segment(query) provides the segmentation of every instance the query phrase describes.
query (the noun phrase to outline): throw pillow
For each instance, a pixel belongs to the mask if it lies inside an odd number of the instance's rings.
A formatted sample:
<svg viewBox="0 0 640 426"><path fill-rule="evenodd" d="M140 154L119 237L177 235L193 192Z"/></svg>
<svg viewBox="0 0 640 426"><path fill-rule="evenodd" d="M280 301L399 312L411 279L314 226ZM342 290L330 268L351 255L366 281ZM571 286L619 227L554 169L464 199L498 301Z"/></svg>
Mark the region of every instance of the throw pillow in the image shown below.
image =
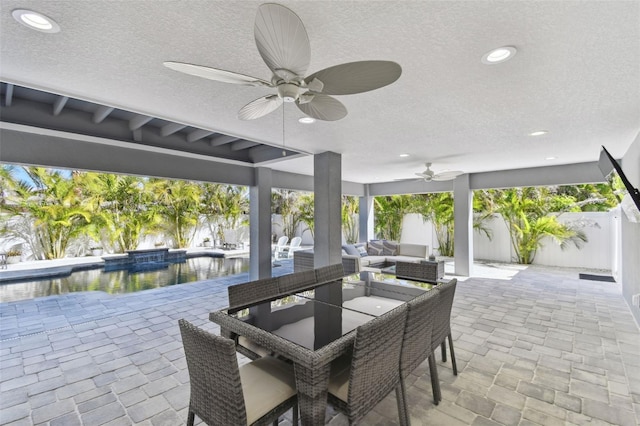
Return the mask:
<svg viewBox="0 0 640 426"><path fill-rule="evenodd" d="M358 246L356 247L358 251L360 256L363 257L367 256L368 254L366 248L363 246Z"/></svg>
<svg viewBox="0 0 640 426"><path fill-rule="evenodd" d="M383 243L383 255L388 256L396 256L398 252L398 244L395 242L391 241L383 240L382 245Z"/></svg>
<svg viewBox="0 0 640 426"><path fill-rule="evenodd" d="M349 255L359 256L360 254L359 252L353 244L346 244L348 245L343 245L342 247L346 252Z"/></svg>
<svg viewBox="0 0 640 426"><path fill-rule="evenodd" d="M383 245L381 241L370 241L367 246L367 251L368 255L379 256L383 255L384 246Z"/></svg>

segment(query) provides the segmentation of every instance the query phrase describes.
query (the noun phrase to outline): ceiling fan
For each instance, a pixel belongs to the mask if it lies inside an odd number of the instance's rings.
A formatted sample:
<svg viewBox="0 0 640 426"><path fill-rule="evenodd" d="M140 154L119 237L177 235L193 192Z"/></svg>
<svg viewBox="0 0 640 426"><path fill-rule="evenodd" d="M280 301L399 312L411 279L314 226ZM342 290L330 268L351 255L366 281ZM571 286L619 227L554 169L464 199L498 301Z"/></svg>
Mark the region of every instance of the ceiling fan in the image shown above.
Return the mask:
<svg viewBox="0 0 640 426"><path fill-rule="evenodd" d="M231 71L186 63L169 61L162 63L168 68L191 75L227 83L275 88L278 92L257 99L244 106L238 113L238 119L247 120L259 118L275 110L284 102L294 102L302 112L309 116L320 120L333 121L344 118L347 114L345 106L331 95L344 95L360 93L377 89L393 83L400 77L402 71L400 65L391 61L370 60L347 63L329 67L305 77L310 61L310 42L302 21L293 11L281 5L268 3L259 6L255 22L254 33L256 44L260 55L273 74L270 80L253 77Z"/></svg>
<svg viewBox="0 0 640 426"><path fill-rule="evenodd" d="M426 170L420 173L414 173L426 182L435 181L445 181L454 179L465 172L459 171L445 171L438 173L436 173L430 169L432 163L428 162L424 164L427 166Z"/></svg>

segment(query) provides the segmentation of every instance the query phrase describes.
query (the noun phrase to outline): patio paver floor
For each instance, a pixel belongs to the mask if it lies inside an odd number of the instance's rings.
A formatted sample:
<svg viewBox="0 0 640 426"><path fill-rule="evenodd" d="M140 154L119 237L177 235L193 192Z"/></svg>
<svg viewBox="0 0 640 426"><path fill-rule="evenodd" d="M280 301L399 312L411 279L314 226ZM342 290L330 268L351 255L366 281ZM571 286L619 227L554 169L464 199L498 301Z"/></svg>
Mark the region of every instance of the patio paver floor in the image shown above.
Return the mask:
<svg viewBox="0 0 640 426"><path fill-rule="evenodd" d="M459 282L452 315L452 324L459 375L453 376L449 363L438 362L443 398L439 406L434 406L426 362L408 378L408 394L413 425L491 425L640 424L640 333L616 284L579 280L576 271L531 267L516 273L512 279L472 278ZM247 280L247 273L214 280L116 296L99 293L81 293L0 304L0 424L93 425L177 425L186 423L189 390L188 375L176 320L182 317L212 332L219 333L218 326L208 321L208 312L227 306L226 286ZM392 394L361 422L365 425L397 425L396 399ZM347 424L345 417L328 410L327 420L332 426ZM290 263L273 270L278 275L290 271Z"/></svg>

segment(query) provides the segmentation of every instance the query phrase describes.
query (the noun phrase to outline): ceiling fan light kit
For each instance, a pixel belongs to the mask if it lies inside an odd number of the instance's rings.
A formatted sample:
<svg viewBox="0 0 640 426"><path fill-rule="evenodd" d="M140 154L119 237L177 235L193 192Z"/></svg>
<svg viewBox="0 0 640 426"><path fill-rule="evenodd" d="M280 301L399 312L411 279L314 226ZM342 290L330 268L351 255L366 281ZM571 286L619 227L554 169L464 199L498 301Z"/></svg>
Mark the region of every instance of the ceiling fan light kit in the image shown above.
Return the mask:
<svg viewBox="0 0 640 426"><path fill-rule="evenodd" d="M245 105L238 113L238 118L244 120L257 119L272 112L285 102L295 103L304 114L315 119L327 121L340 120L348 114L343 104L331 96L362 93L380 88L395 82L401 75L402 69L397 63L389 61L360 61L336 65L317 72L305 78L310 62L311 48L306 30L300 18L291 10L281 5L269 3L261 5L258 9L254 27L255 42L260 55L273 74L270 81L230 71L182 62L166 61L164 65L173 70L199 77L226 83L275 88L277 93L259 98Z"/></svg>

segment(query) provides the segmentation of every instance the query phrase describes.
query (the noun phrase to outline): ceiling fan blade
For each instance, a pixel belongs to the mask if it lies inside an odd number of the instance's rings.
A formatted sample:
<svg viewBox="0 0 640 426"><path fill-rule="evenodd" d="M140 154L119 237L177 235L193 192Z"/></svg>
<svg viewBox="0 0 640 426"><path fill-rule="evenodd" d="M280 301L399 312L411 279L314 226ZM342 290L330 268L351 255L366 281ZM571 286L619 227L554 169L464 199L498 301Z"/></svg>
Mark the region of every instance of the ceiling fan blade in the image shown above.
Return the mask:
<svg viewBox="0 0 640 426"><path fill-rule="evenodd" d="M305 82L309 85L316 78L324 84L322 91L323 94L334 95L344 95L360 93L377 89L393 83L400 77L402 70L399 64L391 61L383 61L373 60L371 61L363 61L341 64L321 70L305 78Z"/></svg>
<svg viewBox="0 0 640 426"><path fill-rule="evenodd" d="M260 54L267 65L275 74L277 69L284 69L292 72L300 76L304 76L309 66L310 60L310 42L305 28L299 17L291 10L281 5L269 3L261 5L258 10L255 23L254 34L257 47Z"/></svg>
<svg viewBox="0 0 640 426"><path fill-rule="evenodd" d="M464 173L465 172L459 171L446 171L444 172L438 173L433 176L433 180L438 181L445 181L454 179L458 176Z"/></svg>
<svg viewBox="0 0 640 426"><path fill-rule="evenodd" d="M307 115L320 120L329 121L335 121L344 118L347 114L346 107L336 99L326 95L316 94L310 102L302 104L303 103L296 102L299 109Z"/></svg>
<svg viewBox="0 0 640 426"><path fill-rule="evenodd" d="M167 61L162 64L166 67L180 72L199 77L222 82L227 83L254 86L262 86L273 87L273 85L268 81L238 73L214 68L203 66L179 62Z"/></svg>
<svg viewBox="0 0 640 426"><path fill-rule="evenodd" d="M284 102L278 95L269 95L257 99L244 106L238 113L238 118L242 120L250 120L259 118L270 113L279 107Z"/></svg>

